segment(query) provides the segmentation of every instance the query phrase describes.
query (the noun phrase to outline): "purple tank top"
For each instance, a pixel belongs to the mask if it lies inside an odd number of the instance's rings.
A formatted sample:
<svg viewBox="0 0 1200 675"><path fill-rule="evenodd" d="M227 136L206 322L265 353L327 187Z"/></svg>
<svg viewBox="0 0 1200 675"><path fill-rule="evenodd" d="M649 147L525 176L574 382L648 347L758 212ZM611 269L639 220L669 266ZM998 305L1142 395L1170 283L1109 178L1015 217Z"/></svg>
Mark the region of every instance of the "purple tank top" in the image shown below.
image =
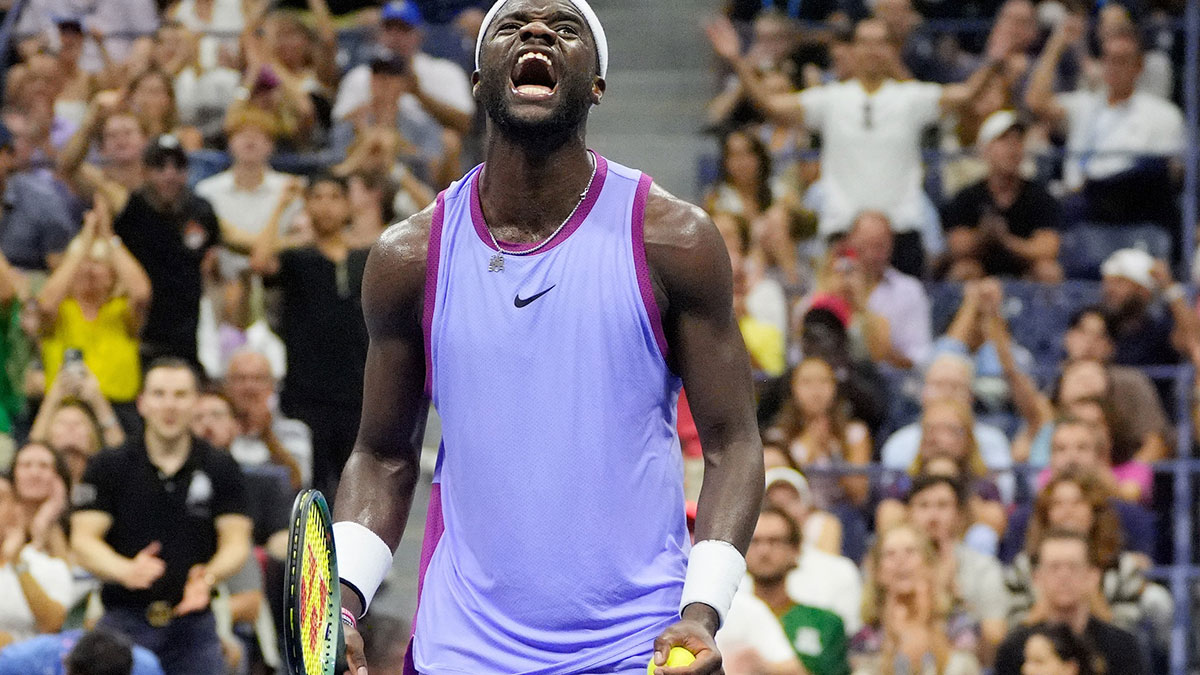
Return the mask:
<svg viewBox="0 0 1200 675"><path fill-rule="evenodd" d="M679 380L665 364L666 345L645 259L641 222L651 180L640 172L608 162L597 154L594 183L570 221L546 247L528 256L505 256L503 272L488 271L494 253L478 201L479 166L437 198L430 238L424 319L428 391L442 419L443 433L431 499L412 654L417 670L425 674L620 673L645 671L655 636L676 620L690 543L683 508L681 453L675 427Z"/></svg>

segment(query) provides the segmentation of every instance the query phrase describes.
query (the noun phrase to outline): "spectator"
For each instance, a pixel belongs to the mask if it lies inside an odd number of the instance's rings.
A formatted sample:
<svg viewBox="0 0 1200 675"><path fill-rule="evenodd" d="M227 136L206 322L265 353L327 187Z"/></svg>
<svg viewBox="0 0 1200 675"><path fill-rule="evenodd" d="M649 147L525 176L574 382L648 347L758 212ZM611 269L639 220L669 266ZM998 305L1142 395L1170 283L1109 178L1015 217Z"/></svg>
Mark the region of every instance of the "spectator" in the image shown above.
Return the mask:
<svg viewBox="0 0 1200 675"><path fill-rule="evenodd" d="M774 229L774 224L763 226L764 234L756 243L749 221L740 216L723 212L715 212L711 216L726 245L732 264L736 265L737 273L744 273L745 295L745 311L750 317L775 329L781 337L788 331L788 309L786 293L773 272L777 271L784 275L790 274L778 265L773 269L768 268L769 263L779 263L798 271L795 258L795 248L784 234L785 243L780 247L791 249L792 256L784 262L767 250L766 238L775 238L777 232L764 232ZM772 209L772 215L782 209ZM767 216L762 220L772 220L771 216Z"/></svg>
<svg viewBox="0 0 1200 675"><path fill-rule="evenodd" d="M1049 464L1037 475L1037 489L1042 489L1052 476L1068 470L1092 472L1110 482L1111 491L1119 498L1132 503L1149 502L1152 488L1153 470L1148 464L1132 460L1117 467L1112 467L1110 459L1111 438L1107 407L1102 400L1085 399L1078 402L1082 415L1064 417L1055 422L1052 435Z"/></svg>
<svg viewBox="0 0 1200 675"><path fill-rule="evenodd" d="M898 79L912 79L946 84L955 81L955 74L938 57L932 35L921 27L923 17L913 9L911 0L876 0L872 8L872 16L884 23L888 30L888 35L899 61L896 65Z"/></svg>
<svg viewBox="0 0 1200 675"><path fill-rule="evenodd" d="M1065 530L1086 538L1100 580L1099 595L1104 601L1105 619L1127 631L1149 630L1147 638L1154 647L1164 650L1169 639L1173 608L1172 601L1165 588L1147 581L1144 570L1148 567L1148 560L1141 554L1123 550L1123 536L1120 520L1110 500L1110 494L1102 479L1094 473L1069 471L1052 478L1038 495L1026 540L1025 553L1016 557L1005 576L1012 603L1009 612L1009 622L1014 625L1029 618L1039 620L1046 617L1037 614L1037 592L1042 592L1036 575L1034 555L1039 552L1050 531Z"/></svg>
<svg viewBox="0 0 1200 675"><path fill-rule="evenodd" d="M886 214L875 211L865 211L856 217L845 243L857 253L857 265L863 276L868 294L867 308L888 322L892 358L896 367L906 369L926 359L932 342L929 298L919 280L896 269L891 264L895 238Z"/></svg>
<svg viewBox="0 0 1200 675"><path fill-rule="evenodd" d="M1032 75L1026 98L1027 107L1043 120L1066 129L1068 157L1063 171L1066 187L1074 193L1073 203L1068 205L1068 221L1086 220L1119 223L1155 221L1173 232L1178 231L1178 213L1174 206L1177 194L1171 165L1181 154L1186 141L1182 113L1173 103L1135 89L1142 70L1142 48L1135 30L1125 30L1106 36L1101 45L1104 89L1096 92L1082 90L1060 95L1053 94L1053 83L1063 51L1082 38L1085 25L1081 16L1069 16L1061 22L1045 48Z"/></svg>
<svg viewBox="0 0 1200 675"><path fill-rule="evenodd" d="M1119 365L1136 366L1178 362L1191 340L1196 339L1197 333L1195 313L1188 305L1183 287L1173 281L1166 263L1154 259L1141 249L1122 249L1113 253L1102 265L1102 306L1113 327L1115 352L1111 362ZM1155 291L1161 291L1162 303L1153 302Z"/></svg>
<svg viewBox="0 0 1200 675"><path fill-rule="evenodd" d="M771 438L764 438L764 466L766 471L782 469L769 475L767 482L768 503L788 513L802 528L806 544L823 552L840 556L843 552L843 526L836 516L826 511L816 508L808 481L799 470L785 448L786 444L778 442ZM867 533L866 523L860 516L858 520L863 534Z"/></svg>
<svg viewBox="0 0 1200 675"><path fill-rule="evenodd" d="M710 212L724 212L752 220L766 211L777 201L786 201L786 188L782 180L773 180L771 158L764 143L747 129L730 131L721 141L721 156L718 171L718 181L705 198L705 209Z"/></svg>
<svg viewBox="0 0 1200 675"><path fill-rule="evenodd" d="M186 187L188 157L174 136L161 136L146 150L145 161L147 180L145 187L133 193L124 209L113 224L113 229L144 268L150 279L154 293L143 328L141 350L144 361L167 355L197 363L197 335L204 266L212 264L215 248L221 241L219 225L211 206Z"/></svg>
<svg viewBox="0 0 1200 675"><path fill-rule="evenodd" d="M214 68L223 56L220 52L231 49L236 51L236 35L243 31L246 19L242 2L235 0L180 0L167 10L164 18L195 35L194 58L199 68L206 70Z"/></svg>
<svg viewBox="0 0 1200 675"><path fill-rule="evenodd" d="M425 23L415 2L411 0L394 0L383 5L377 41L379 46L391 51L404 62L405 79L399 100L400 114L424 126L430 121L463 135L470 131L475 108L467 75L460 67L451 61L430 56L421 50ZM374 83L371 66L361 65L352 69L342 78L332 113L335 120L347 119L367 104Z"/></svg>
<svg viewBox="0 0 1200 675"><path fill-rule="evenodd" d="M877 19L859 22L855 32L855 77L847 82L809 88L802 93L766 96L749 63L740 57L737 34L727 22L711 22L707 30L717 54L732 64L751 98L770 118L804 124L821 133L823 144L819 234L826 238L848 231L856 214L869 208L887 213L897 234L893 262L898 270L917 276L923 274L925 251L940 249L940 233L936 231L936 214L921 188L923 170L920 154L920 137L926 127L937 122L943 113L961 110L999 69L992 62L975 73L967 84L943 86L927 83L893 81L896 58L885 24Z"/></svg>
<svg viewBox="0 0 1200 675"><path fill-rule="evenodd" d="M866 577L862 610L864 627L851 642L851 658L856 674L896 671L929 675L963 675L981 673L978 662L970 652L955 645L947 628L963 614L952 615L950 590L939 576L936 553L931 543L912 525L900 525L879 534L865 564Z"/></svg>
<svg viewBox="0 0 1200 675"><path fill-rule="evenodd" d="M368 249L350 249L342 238L350 216L346 184L330 175L314 179L306 191L306 211L312 223L315 241L311 246L280 251L278 216L259 235L251 255L251 268L282 289L281 337L288 346L288 364L280 406L287 416L304 422L313 432L312 484L332 496L344 463L356 439L361 401L362 374L366 358L366 332L360 298L362 277Z"/></svg>
<svg viewBox="0 0 1200 675"><path fill-rule="evenodd" d="M1157 96L1166 100L1170 100L1175 89L1175 78L1170 57L1163 49L1148 44L1143 53L1141 73L1138 77L1135 86L1137 91ZM1141 34L1141 30L1131 15L1129 9L1119 3L1108 3L1099 9L1096 15L1097 24L1095 31L1097 39L1101 44L1110 37L1124 33ZM1105 85L1103 60L1089 59L1085 59L1082 85L1090 90L1102 90Z"/></svg>
<svg viewBox="0 0 1200 675"><path fill-rule="evenodd" d="M17 281L9 266L27 270L44 270L56 263L77 229L62 199L51 182L27 170L20 162L14 144L15 139L7 127L0 123L0 191L6 205L0 218L0 250L5 260L1 273L4 278L0 282L7 286Z"/></svg>
<svg viewBox="0 0 1200 675"><path fill-rule="evenodd" d="M125 441L125 435L119 417L103 394L96 376L84 366L61 368L42 402L29 434L30 441L46 444L64 459L68 467L72 485L81 481L87 461L104 447L117 447Z"/></svg>
<svg viewBox="0 0 1200 675"><path fill-rule="evenodd" d="M838 397L836 376L828 363L816 357L810 357L801 362L792 372L792 397L767 436L784 443L795 466L804 471L815 466L819 472L809 482L817 509L828 509L836 504L862 506L868 497L869 480L867 475L820 475L820 470L847 465L863 468L870 462L872 448L869 429L861 421L847 418L845 401Z"/></svg>
<svg viewBox="0 0 1200 675"><path fill-rule="evenodd" d="M274 560L281 561L286 560L288 545L287 540L291 506L296 489L291 487L288 477L293 475L288 469L281 467L283 480L279 480L280 474L256 471L252 468L242 470L247 494L254 495L254 499L248 500L248 514L253 523L253 541L256 546L262 546ZM200 395L196 415L192 423L192 433L219 450L228 452L240 432L230 399L222 392L210 391Z"/></svg>
<svg viewBox="0 0 1200 675"><path fill-rule="evenodd" d="M816 291L798 304L806 311L810 308L829 308L839 315L850 337L851 354L857 359L880 365L902 366L906 361L903 355L896 353L890 337L891 328L888 320L872 311L869 302L869 291L866 278L859 264L857 251L844 244L829 251L824 260L818 273Z"/></svg>
<svg viewBox="0 0 1200 675"><path fill-rule="evenodd" d="M111 213L122 213L133 192L141 188L146 178L146 168L143 163L143 155L147 148L147 136L135 114L122 108L122 99L118 92L106 91L98 94L92 99L83 122L58 155L57 169L80 199L89 202L98 194L108 201ZM90 147L98 135L99 161L97 165L85 161Z"/></svg>
<svg viewBox="0 0 1200 675"><path fill-rule="evenodd" d="M847 638L843 622L833 611L801 604L788 595L787 582L790 574L796 567L801 547L801 531L799 525L785 512L767 506L760 515L747 554L747 573L753 582L753 594L766 605L782 625L788 640L805 668L804 672L816 675L849 675L850 669L847 659Z"/></svg>
<svg viewBox="0 0 1200 675"><path fill-rule="evenodd" d="M31 673L52 673L64 675L164 675L158 659L152 652L140 646L131 646L126 637L110 631L96 630L85 633L79 629L54 635L40 636L9 647L0 652L0 675L27 675Z"/></svg>
<svg viewBox="0 0 1200 675"><path fill-rule="evenodd" d="M15 468L13 481L0 476L0 599L0 646L27 639L41 633L55 633L62 628L67 608L73 599L71 570L62 550L56 554L45 547L65 508L65 487L54 482L55 466L53 454L43 446L29 445L18 455L21 465ZM55 495L43 495L40 507L30 500L38 490ZM63 537L59 529L56 537Z"/></svg>
<svg viewBox="0 0 1200 675"><path fill-rule="evenodd" d="M138 334L145 323L151 299L151 284L146 272L117 236L105 200L97 197L93 208L85 217L83 230L70 246L62 263L49 278L37 296L37 306L42 315L42 363L48 382L56 382L60 368L84 369L95 375L101 395L119 408L130 407L138 392L141 367L138 352ZM86 377L76 371L76 385L90 384ZM89 392L89 398L97 398L95 392Z"/></svg>
<svg viewBox="0 0 1200 675"><path fill-rule="evenodd" d="M862 585L857 566L846 558L821 549L816 542L807 540L806 535L810 530L813 517L807 497L807 485L803 477L793 469L773 469L767 477L766 504L787 514L801 529L801 540L795 568L787 574L786 584L788 596L798 603L831 611L837 614L842 620L847 636L852 635L861 627L860 608Z"/></svg>
<svg viewBox="0 0 1200 675"><path fill-rule="evenodd" d="M242 78L241 72L235 68L237 55L236 41L218 36L192 33L178 21L168 19L156 30L153 46L148 56L149 65L171 76L180 125L198 130L201 141L211 144L219 140L226 111L237 98L237 90ZM220 0L219 4L225 4L228 0Z"/></svg>
<svg viewBox="0 0 1200 675"><path fill-rule="evenodd" d="M934 358L926 370L920 396L922 407L926 408L938 400L949 399L956 401L970 409L973 402L971 384L973 377L973 364L961 355L947 353ZM914 422L899 429L888 438L881 451L881 461L886 468L897 469L908 469L917 458L922 441L922 429L920 424ZM982 422L976 421L973 428L973 434L978 446L980 457L990 472L1004 472L1010 470L1012 463L1008 439L1000 429ZM1001 493L1006 502L1011 501L1013 495L1011 477L1000 476L1007 479L998 481Z"/></svg>
<svg viewBox="0 0 1200 675"><path fill-rule="evenodd" d="M927 405L921 420L921 449L906 475L884 480L881 491L886 497L876 509L876 528L903 521L907 515L899 502L911 496L916 484L932 477L944 477L961 482L969 500L970 512L963 529L969 528L969 543L979 550L989 553L995 552L997 539L1006 529L1006 518L999 488L991 478L979 452L973 432L974 420L970 410L959 401L944 399Z"/></svg>
<svg viewBox="0 0 1200 675"><path fill-rule="evenodd" d="M1056 200L1039 185L1022 177L1021 164L1024 158L1026 125L1011 110L1000 110L988 117L979 131L977 145L987 164L988 174L983 180L960 191L943 210L942 219L947 232L948 254L945 277L957 281L987 277L1013 277L1048 283L1062 281L1063 273L1057 261L1059 250L1059 232L1063 227L1061 210Z"/></svg>
<svg viewBox="0 0 1200 675"><path fill-rule="evenodd" d="M347 177L359 176L369 193L378 191L380 200L385 200L388 192L394 193L390 203L384 203L382 216L385 225L404 219L423 209L435 199L435 191L424 182L400 159L404 140L397 131L383 128L361 129L348 151L346 159L330 170L337 175ZM359 209L355 208L357 219Z"/></svg>
<svg viewBox="0 0 1200 675"><path fill-rule="evenodd" d="M1086 640L1081 636L1075 634L1065 623L1041 623L1032 627L1024 645L1022 675L1029 672L1033 675L1097 675L1096 661L1097 656Z"/></svg>
<svg viewBox="0 0 1200 675"><path fill-rule="evenodd" d="M274 408L276 383L268 360L263 354L249 350L239 352L231 359L227 373L225 390L232 407L232 413L238 424L238 434L228 446L233 457L243 466L269 463L281 466L287 470L294 491L310 483L312 467L312 433L303 422L282 416Z"/></svg>
<svg viewBox="0 0 1200 675"><path fill-rule="evenodd" d="M224 664L209 601L213 587L242 568L250 549L251 521L245 516L246 498L236 462L189 434L197 400L197 376L185 360L166 359L150 364L138 404L146 426L144 437L133 437L120 449L103 451L89 463L84 481L74 495L75 511L71 519L71 544L82 566L103 581L101 597L107 610L99 626L121 631L160 656L166 673L223 672Z"/></svg>
<svg viewBox="0 0 1200 675"><path fill-rule="evenodd" d="M733 274L733 304L735 317L754 371L762 373L771 378L778 378L786 368L786 343L785 336L776 326L763 321L751 314L747 303L748 293L747 265L741 250L729 250L731 267Z"/></svg>
<svg viewBox="0 0 1200 675"><path fill-rule="evenodd" d="M348 181L349 196L353 213L351 222L347 231L347 243L353 248L363 248L370 247L390 224L396 221L394 206L399 187L385 174L358 172L349 176Z"/></svg>
<svg viewBox="0 0 1200 675"><path fill-rule="evenodd" d="M908 513L911 523L929 539L937 553L941 574L950 581L952 596L980 630L980 642L977 652L984 663L989 663L1006 630L1006 611L1008 599L1004 586L1003 570L996 558L967 545L963 537L970 515L967 488L960 479L935 476L917 477L907 496Z"/></svg>
<svg viewBox="0 0 1200 675"><path fill-rule="evenodd" d="M1092 601L1101 581L1101 572L1093 557L1093 545L1086 536L1072 531L1050 530L1037 543L1033 579L1036 590L1036 604L1030 614L1029 622L1050 621L1065 623L1073 633L1083 637L1100 652L1105 668L1101 672L1139 675L1146 672L1142 653L1135 636L1106 621L1095 609ZM998 649L994 673L998 675L1021 675L1025 674L1026 643L1033 629L1023 624L1012 629Z"/></svg>
<svg viewBox="0 0 1200 675"><path fill-rule="evenodd" d="M172 79L169 74L152 65L132 78L124 93L124 97L130 110L136 114L145 133L151 138L167 134L176 135L187 150L197 149L201 144L198 133L193 129L180 128Z"/></svg>

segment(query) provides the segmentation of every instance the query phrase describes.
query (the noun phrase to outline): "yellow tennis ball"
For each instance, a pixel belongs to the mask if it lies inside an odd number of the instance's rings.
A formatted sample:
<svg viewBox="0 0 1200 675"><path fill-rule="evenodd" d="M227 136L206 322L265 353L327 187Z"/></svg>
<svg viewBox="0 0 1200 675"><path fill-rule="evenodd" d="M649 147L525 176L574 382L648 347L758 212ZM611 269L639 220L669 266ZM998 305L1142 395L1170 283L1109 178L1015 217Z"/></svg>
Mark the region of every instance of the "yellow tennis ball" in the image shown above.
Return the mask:
<svg viewBox="0 0 1200 675"><path fill-rule="evenodd" d="M668 654L665 666L672 667L689 665L695 661L696 657L688 650L682 647L673 647ZM648 675L654 675L657 667L652 657L647 670Z"/></svg>

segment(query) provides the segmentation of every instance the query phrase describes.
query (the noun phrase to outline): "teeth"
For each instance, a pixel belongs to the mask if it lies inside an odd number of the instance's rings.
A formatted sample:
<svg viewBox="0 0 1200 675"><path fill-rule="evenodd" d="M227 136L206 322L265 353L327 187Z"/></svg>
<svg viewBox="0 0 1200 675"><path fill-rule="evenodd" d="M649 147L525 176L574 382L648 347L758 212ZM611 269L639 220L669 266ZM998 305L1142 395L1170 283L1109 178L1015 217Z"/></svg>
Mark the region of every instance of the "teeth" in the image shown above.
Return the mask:
<svg viewBox="0 0 1200 675"><path fill-rule="evenodd" d="M518 63L523 63L531 59L538 59L548 65L552 65L550 59L541 53L531 52L527 52L518 59Z"/></svg>

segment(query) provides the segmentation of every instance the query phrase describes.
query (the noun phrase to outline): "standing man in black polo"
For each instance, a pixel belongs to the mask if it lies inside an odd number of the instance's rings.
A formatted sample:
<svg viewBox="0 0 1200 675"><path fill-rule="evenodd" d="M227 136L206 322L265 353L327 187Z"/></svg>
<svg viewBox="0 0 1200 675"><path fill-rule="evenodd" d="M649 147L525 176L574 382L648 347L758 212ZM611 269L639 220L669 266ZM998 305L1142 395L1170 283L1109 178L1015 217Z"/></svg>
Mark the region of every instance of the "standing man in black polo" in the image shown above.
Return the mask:
<svg viewBox="0 0 1200 675"><path fill-rule="evenodd" d="M210 204L187 188L188 158L176 137L164 134L154 140L145 151L146 182L142 187L132 193L125 207L114 222L114 230L145 269L151 280L153 293L147 320L142 332L142 359L145 364L164 356L177 357L197 366L197 330L203 286L203 270L221 241L219 223Z"/></svg>
<svg viewBox="0 0 1200 675"><path fill-rule="evenodd" d="M144 437L133 437L122 447L101 452L90 461L83 480L74 490L71 543L81 565L103 582L101 596L107 611L99 625L124 633L159 657L166 675L212 675L226 671L209 601L214 585L238 572L250 552L251 521L246 514L246 500L240 470L232 458L191 435L190 429L198 399L197 375L187 362L179 359L162 359L150 365L137 406L145 424Z"/></svg>

